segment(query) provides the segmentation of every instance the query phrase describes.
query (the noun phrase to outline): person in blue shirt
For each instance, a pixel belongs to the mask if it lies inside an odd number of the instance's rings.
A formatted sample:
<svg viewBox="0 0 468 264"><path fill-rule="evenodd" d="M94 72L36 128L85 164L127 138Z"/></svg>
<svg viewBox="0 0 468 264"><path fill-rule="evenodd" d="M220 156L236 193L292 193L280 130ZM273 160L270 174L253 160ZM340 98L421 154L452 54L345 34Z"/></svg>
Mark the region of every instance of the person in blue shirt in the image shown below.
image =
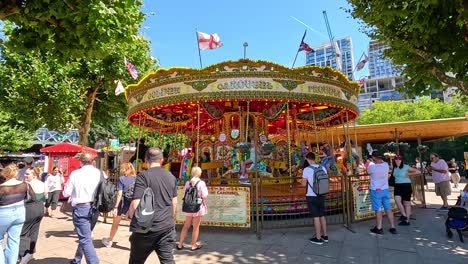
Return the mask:
<svg viewBox="0 0 468 264"><path fill-rule="evenodd" d="M398 225L402 226L406 226L410 225L411 206L411 202L412 188L410 176L416 175L420 175L422 173L420 171L404 163L403 157L400 155L396 155L393 161L393 176L395 177L394 196L395 202L399 209L401 213L400 222Z"/></svg>

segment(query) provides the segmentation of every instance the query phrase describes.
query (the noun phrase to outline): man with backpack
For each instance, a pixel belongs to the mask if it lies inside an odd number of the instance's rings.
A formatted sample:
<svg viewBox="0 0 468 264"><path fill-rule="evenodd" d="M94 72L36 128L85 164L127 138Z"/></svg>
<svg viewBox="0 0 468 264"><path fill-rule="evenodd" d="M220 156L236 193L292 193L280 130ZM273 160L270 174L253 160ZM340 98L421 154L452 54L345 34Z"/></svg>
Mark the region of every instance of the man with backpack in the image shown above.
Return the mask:
<svg viewBox="0 0 468 264"><path fill-rule="evenodd" d="M309 239L310 242L316 244L321 245L325 242L328 242L327 226L325 216L325 194L329 192L329 178L325 167L316 164L314 152L308 152L305 158L309 166L304 168L302 179L302 186L306 186L306 199L308 207L314 223L315 235Z"/></svg>
<svg viewBox="0 0 468 264"><path fill-rule="evenodd" d="M129 263L134 264L144 264L147 258L154 249L161 264L174 264L174 259L173 252L176 236L174 219L177 205L177 194L176 177L166 170L161 167L163 160L163 152L158 148L152 147L147 150L145 157L145 161L149 170L141 172L137 177L135 182L133 198L128 213L128 217L132 219L130 230L132 233L130 240L131 246Z"/></svg>
<svg viewBox="0 0 468 264"><path fill-rule="evenodd" d="M87 264L95 264L99 263L99 259L96 253L91 236L93 223L96 219L97 214L96 209L93 205L101 178L101 171L94 167L92 164L94 158L92 154L85 152L80 155L80 159L82 167L72 172L63 191L63 197L71 197L71 202L73 209L73 223L79 239L79 245L75 257L70 263L75 264L81 263L81 259L84 254Z"/></svg>

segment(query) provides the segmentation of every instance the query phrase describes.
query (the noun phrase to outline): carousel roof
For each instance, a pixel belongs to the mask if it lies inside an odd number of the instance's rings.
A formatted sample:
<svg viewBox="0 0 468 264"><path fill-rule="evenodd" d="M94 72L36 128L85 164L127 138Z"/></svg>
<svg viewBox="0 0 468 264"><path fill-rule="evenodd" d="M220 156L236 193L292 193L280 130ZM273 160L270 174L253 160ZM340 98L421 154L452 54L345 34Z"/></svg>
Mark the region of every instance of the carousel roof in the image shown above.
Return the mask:
<svg viewBox="0 0 468 264"><path fill-rule="evenodd" d="M129 106L128 119L134 125L153 131L168 133L194 130L200 122L200 131L206 134L214 134L228 126L239 126L239 116L244 116L248 113L263 120L261 125L265 126L269 133L280 133L285 131L287 122L294 122L296 128L307 130L319 127L331 127L354 121L358 115L357 101L360 85L349 81L343 74L328 67L307 66L292 69L271 62L243 59L236 61L226 61L201 69L179 68L160 69L148 75L137 84L127 86L126 95Z"/></svg>

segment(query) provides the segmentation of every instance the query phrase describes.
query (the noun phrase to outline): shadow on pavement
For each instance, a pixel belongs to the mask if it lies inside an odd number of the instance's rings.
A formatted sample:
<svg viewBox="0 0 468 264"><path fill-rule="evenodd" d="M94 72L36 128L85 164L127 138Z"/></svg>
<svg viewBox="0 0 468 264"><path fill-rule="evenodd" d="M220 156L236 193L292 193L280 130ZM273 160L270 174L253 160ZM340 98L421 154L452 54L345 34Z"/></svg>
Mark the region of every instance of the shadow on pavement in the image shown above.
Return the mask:
<svg viewBox="0 0 468 264"><path fill-rule="evenodd" d="M66 231L47 231L45 232L45 236L46 238L53 237L67 237L78 238L74 230L68 230Z"/></svg>
<svg viewBox="0 0 468 264"><path fill-rule="evenodd" d="M29 263L36 264L66 264L70 263L71 260L69 259L58 257L51 257L53 258L48 258L36 260L33 260Z"/></svg>

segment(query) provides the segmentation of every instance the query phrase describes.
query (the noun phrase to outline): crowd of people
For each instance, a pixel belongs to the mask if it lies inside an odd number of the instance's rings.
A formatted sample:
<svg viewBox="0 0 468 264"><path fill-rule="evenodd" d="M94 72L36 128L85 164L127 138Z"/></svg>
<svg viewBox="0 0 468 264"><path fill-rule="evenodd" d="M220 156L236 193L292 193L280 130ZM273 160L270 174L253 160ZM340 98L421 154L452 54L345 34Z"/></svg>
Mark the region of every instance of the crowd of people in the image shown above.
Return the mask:
<svg viewBox="0 0 468 264"><path fill-rule="evenodd" d="M83 257L87 263L100 263L92 241L92 232L99 216L95 203L100 184L107 176L93 165L94 156L88 152L80 154L81 168L73 171L65 185L63 176L58 168L54 167L50 174L42 178L40 169L29 164L23 169L12 163L3 169L0 187L0 245L2 245L4 235L9 234L5 249L0 251L0 259L5 263L26 263L33 258L37 242L40 224L44 215L52 217L57 207L59 197L61 193L73 207L73 222L79 243L74 258L70 263L80 263ZM146 151L145 158L147 169L138 175L132 163L121 163L114 208L111 212L113 220L109 235L101 240L105 247L112 247L121 220L124 216L131 221L131 227L129 263L144 263L151 252L155 251L161 263L174 263L173 249L181 250L185 248L185 240L190 228L193 228L190 246L190 250L195 251L203 248L199 241L200 226L202 218L208 211L206 200L208 196L207 184L201 179L202 171L200 167L192 167L190 180L186 181L183 191L187 195L188 189L196 188L200 202L196 211L184 211L185 221L178 239L176 238L175 219L177 204L177 178L162 167L164 161L163 152L158 148L151 147ZM451 192L451 181L458 187L460 176L454 158L448 164L435 153L430 154L431 164L426 166L416 159L416 167L409 166L402 155L397 155L393 158L392 171L379 150L373 150L370 162L366 165L370 180L370 195L372 210L376 212L376 225L369 231L380 235L384 233L383 224L383 211L385 211L390 224L388 231L392 234L397 234L391 202L390 185L394 186L394 200L401 214L398 226L410 226L412 189L411 176L419 175L424 170L432 174L436 194L441 197L443 205L439 210L448 210L449 205L447 199ZM319 245L329 242L325 212L325 196L316 190L318 171L329 174L334 161L330 157L329 145L324 144L324 153L321 164L317 164L316 154L310 151L304 156L306 165L302 173L302 184L306 189L306 200L314 227L314 236L308 241ZM144 233L132 227L140 204L149 189L153 192L153 213L149 227ZM461 203L468 202L468 187L464 188L461 197ZM394 176L394 183L389 185L389 175Z"/></svg>

